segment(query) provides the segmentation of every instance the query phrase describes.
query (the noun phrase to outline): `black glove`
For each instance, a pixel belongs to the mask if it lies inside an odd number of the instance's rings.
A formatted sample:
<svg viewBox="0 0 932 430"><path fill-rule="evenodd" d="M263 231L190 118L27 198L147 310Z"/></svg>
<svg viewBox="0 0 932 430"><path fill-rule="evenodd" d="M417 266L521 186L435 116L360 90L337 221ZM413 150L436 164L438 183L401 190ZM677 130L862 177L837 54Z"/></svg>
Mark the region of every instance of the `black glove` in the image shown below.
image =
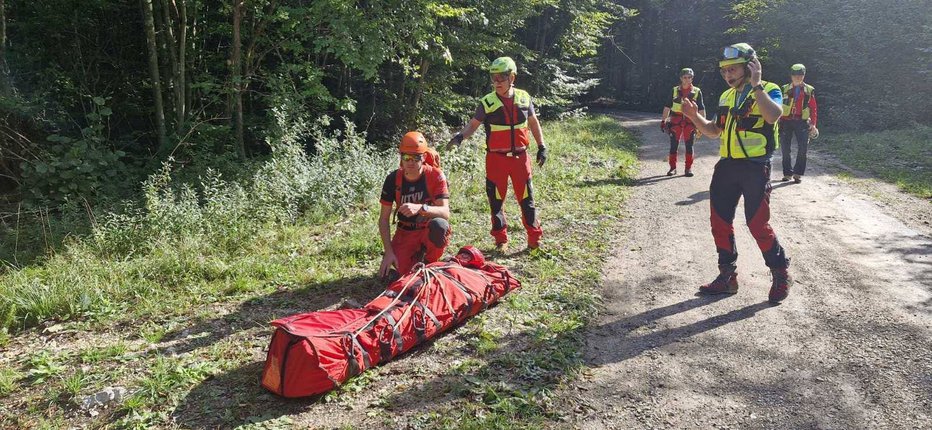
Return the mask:
<svg viewBox="0 0 932 430"><path fill-rule="evenodd" d="M537 163L539 167L543 166L547 158L547 148L543 146L539 146L536 158L537 158Z"/></svg>
<svg viewBox="0 0 932 430"><path fill-rule="evenodd" d="M448 143L447 147L450 148L454 146L458 146L462 144L464 137L462 133L458 133L452 137Z"/></svg>
<svg viewBox="0 0 932 430"><path fill-rule="evenodd" d="M666 121L661 120L660 127L661 131L665 133L666 131Z"/></svg>

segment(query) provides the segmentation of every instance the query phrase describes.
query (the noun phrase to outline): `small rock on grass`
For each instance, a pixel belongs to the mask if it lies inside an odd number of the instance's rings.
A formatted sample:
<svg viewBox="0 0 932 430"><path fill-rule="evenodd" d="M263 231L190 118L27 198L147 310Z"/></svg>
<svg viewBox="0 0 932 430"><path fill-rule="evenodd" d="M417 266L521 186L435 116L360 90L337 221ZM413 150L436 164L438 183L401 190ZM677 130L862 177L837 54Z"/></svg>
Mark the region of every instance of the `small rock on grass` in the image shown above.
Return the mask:
<svg viewBox="0 0 932 430"><path fill-rule="evenodd" d="M116 386L112 387L108 387L94 394L84 398L81 405L82 409L86 411L92 416L96 416L98 413L97 409L101 408L105 408L111 405L122 403L128 396L128 390L123 387Z"/></svg>

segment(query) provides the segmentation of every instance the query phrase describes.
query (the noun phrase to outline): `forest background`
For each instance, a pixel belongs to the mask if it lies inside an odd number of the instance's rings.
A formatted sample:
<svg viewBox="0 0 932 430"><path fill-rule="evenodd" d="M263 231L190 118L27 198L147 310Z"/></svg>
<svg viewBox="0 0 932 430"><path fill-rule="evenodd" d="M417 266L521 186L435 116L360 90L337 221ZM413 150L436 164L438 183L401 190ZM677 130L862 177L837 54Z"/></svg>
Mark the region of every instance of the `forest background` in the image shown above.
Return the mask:
<svg viewBox="0 0 932 430"><path fill-rule="evenodd" d="M723 46L739 41L749 41L762 56L766 79L784 84L790 64L805 63L810 71L806 80L817 87L823 126L840 131L882 130L930 123L931 16L918 0L860 1L652 1L538 0L506 3L491 1L255 1L147 0L126 2L57 0L33 1L0 0L0 189L7 205L22 201L35 208L85 201L95 206L139 198L141 183L169 160L177 176L196 177L210 167L233 179L250 163L271 153L271 143L299 124L310 124L329 136L346 129L365 135L359 142L382 150L392 145L402 131L420 128L434 141L442 140L470 116L477 98L490 90L485 70L491 58L509 54L519 63L518 85L533 94L544 118L552 118L592 104L659 112L682 67L692 67L709 103L724 89L715 64ZM311 135L298 133L297 142L312 156L320 149Z"/></svg>

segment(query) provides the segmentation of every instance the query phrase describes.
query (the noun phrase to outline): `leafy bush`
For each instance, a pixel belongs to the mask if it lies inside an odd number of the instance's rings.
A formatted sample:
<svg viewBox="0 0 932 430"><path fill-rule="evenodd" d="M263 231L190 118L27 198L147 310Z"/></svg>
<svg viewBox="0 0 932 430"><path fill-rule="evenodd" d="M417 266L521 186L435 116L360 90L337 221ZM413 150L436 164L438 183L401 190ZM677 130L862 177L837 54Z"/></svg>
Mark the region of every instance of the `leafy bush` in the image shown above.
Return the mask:
<svg viewBox="0 0 932 430"><path fill-rule="evenodd" d="M326 118L315 122L289 117L269 139L272 155L257 165L252 176L245 180L229 180L210 168L194 183L176 179L170 161L143 183L144 197L141 204L127 202L120 210L97 217L90 239L75 238L66 242L66 249L40 266L12 271L0 278L0 321L8 328L22 328L50 318L66 318L85 314L108 303L121 302L126 297L164 294L149 277L158 277L158 283L180 288L198 276L228 276L231 271L201 266L201 261L215 255L238 255L270 226L292 223L305 214L321 217L351 210L374 198L385 176L393 167L396 158L370 147L350 123L344 130L329 133L324 131L329 123ZM308 139L313 141L318 153L312 157L305 154L302 142ZM114 261L115 267L99 263L101 258ZM128 267L118 268L125 261Z"/></svg>
<svg viewBox="0 0 932 430"><path fill-rule="evenodd" d="M92 111L86 115L88 126L82 129L80 137L74 138L58 134L52 134L46 138L51 144L44 147L45 151L37 160L25 162L21 165L24 188L34 203L57 204L73 199L93 199L104 187L115 184L115 178L127 177L127 167L120 159L126 153L112 148L105 135L106 126L105 121L113 112L106 104L107 100L102 97L92 97Z"/></svg>

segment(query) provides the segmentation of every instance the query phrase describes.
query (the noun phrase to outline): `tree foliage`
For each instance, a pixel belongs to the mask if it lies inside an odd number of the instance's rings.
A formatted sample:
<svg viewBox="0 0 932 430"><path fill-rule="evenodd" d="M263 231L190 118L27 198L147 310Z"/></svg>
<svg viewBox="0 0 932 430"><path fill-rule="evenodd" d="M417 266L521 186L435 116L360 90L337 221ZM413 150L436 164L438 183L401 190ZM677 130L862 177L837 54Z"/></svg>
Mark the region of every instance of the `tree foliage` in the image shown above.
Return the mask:
<svg viewBox="0 0 932 430"><path fill-rule="evenodd" d="M274 122L272 110L310 119L321 116L346 117L375 141L393 140L400 130L462 121L478 97L490 89L484 68L495 56L510 55L521 64L520 85L534 91L542 105L558 110L570 105L576 96L594 84L592 62L604 29L614 21L619 9L594 0L538 0L525 2L405 0L368 1L360 0L246 0L231 2L204 0L140 0L136 2L53 0L39 2L7 0L4 4L7 41L2 52L10 70L8 81L19 97L15 103L3 104L4 114L34 110L38 126L22 136L31 143L33 155L15 154L28 165L63 156L57 147L81 139L97 96L109 99L104 149L126 152L127 162L153 167L170 155L180 160L212 153L251 156L269 151L264 142ZM22 176L21 162L2 173L11 177ZM47 141L51 135L67 137L71 141Z"/></svg>
<svg viewBox="0 0 932 430"><path fill-rule="evenodd" d="M929 78L932 62L932 17L928 10L928 2L920 0L895 0L880 3L864 0L789 0L769 1L755 0L695 2L683 0L635 0L629 4L638 11L637 15L615 24L602 47L600 66L605 79L596 94L617 100L621 104L643 109L658 110L670 96L670 90L677 82L679 68L690 67L696 70L695 83L703 88L709 103L714 103L724 84L718 75L717 62L722 47L741 41L749 42L761 54L765 79L781 84L789 82L788 69L794 63L804 63L808 70L806 81L817 87L821 116L827 125L850 130L889 128L930 121L932 82Z"/></svg>

